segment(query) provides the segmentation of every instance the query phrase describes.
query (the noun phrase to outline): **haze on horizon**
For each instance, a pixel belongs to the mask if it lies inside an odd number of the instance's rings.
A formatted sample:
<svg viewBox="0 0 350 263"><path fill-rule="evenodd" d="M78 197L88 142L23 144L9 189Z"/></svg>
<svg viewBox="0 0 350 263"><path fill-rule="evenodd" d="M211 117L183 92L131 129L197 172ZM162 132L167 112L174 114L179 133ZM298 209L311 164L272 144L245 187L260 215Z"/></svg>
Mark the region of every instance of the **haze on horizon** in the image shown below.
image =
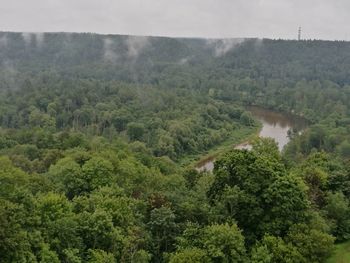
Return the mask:
<svg viewBox="0 0 350 263"><path fill-rule="evenodd" d="M34 0L30 1L12 0L0 0L0 31L39 32L91 32L105 34L143 35L158 36L183 37L226 38L247 37L297 39L298 26L302 26L302 38L307 39L350 40L350 32L349 28L350 20L350 0L249 0L179 0L169 1L147 0L130 0L126 1L116 0Z"/></svg>

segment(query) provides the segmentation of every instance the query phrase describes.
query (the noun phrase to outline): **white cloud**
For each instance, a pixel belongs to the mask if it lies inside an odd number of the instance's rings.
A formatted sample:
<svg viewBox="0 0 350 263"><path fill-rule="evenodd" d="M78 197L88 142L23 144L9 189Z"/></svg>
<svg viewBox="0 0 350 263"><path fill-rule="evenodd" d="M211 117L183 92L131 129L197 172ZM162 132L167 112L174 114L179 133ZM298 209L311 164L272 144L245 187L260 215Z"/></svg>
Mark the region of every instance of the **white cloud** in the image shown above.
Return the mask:
<svg viewBox="0 0 350 263"><path fill-rule="evenodd" d="M126 43L128 50L128 56L133 59L137 59L141 52L150 44L149 39L148 37L140 37L130 36L126 39Z"/></svg>
<svg viewBox="0 0 350 263"><path fill-rule="evenodd" d="M215 57L219 57L224 56L226 53L232 50L238 46L246 40L242 38L233 38L235 39L231 39L213 40L207 40L207 43L209 47L213 48Z"/></svg>
<svg viewBox="0 0 350 263"><path fill-rule="evenodd" d="M32 34L30 33L24 32L23 34L22 32L22 37L24 41L26 46L29 46L31 44L32 38Z"/></svg>
<svg viewBox="0 0 350 263"><path fill-rule="evenodd" d="M114 43L112 39L108 38L104 39L104 54L103 58L106 62L110 62L115 63L118 58L118 56L113 50L113 45Z"/></svg>
<svg viewBox="0 0 350 263"><path fill-rule="evenodd" d="M33 33L36 41L36 46L39 48L41 48L44 42L45 34L41 32L42 33Z"/></svg>
<svg viewBox="0 0 350 263"><path fill-rule="evenodd" d="M6 47L8 42L7 35L5 34L1 36L0 39L0 48L2 48Z"/></svg>

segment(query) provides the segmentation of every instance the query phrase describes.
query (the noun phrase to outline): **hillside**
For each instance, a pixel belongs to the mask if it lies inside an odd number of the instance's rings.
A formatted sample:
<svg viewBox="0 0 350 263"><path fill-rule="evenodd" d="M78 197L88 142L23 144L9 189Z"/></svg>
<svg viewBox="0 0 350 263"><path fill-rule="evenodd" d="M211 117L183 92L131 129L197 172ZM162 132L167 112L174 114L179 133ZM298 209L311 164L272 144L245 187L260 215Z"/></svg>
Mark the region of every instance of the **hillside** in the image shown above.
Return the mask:
<svg viewBox="0 0 350 263"><path fill-rule="evenodd" d="M313 40L229 39L198 39L89 34L85 33L22 33L0 32L0 262L172 262L323 262L332 254L333 244L348 241L350 234L350 168L350 43ZM281 154L275 142L269 139L256 139L251 150L233 150L231 146L253 136L260 126L245 106L254 105L303 117L311 125L302 133L289 131L290 142ZM214 149L221 149L213 173L200 173L193 168L196 161Z"/></svg>

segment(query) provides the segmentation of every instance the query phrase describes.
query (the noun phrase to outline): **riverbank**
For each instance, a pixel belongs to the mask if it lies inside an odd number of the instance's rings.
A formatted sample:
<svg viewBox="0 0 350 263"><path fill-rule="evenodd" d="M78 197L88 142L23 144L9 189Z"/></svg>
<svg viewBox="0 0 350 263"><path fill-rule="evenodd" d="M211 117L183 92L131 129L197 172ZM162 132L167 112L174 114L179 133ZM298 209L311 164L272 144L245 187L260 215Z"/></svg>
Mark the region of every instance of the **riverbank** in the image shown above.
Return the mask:
<svg viewBox="0 0 350 263"><path fill-rule="evenodd" d="M257 107L250 107L246 109L248 109L252 114L254 118L258 122L260 126L256 127L255 133L250 133L254 136L248 135L241 141L237 140L235 142L231 142L228 149L232 149L234 145L239 149L243 149L249 147L249 142L252 138L256 137L271 138L275 140L280 151L282 151L284 146L290 141L290 137L288 135L291 129L298 132L302 132L307 126L306 120L292 115ZM228 150L225 144L223 147L219 146L218 148L214 150L210 153L205 155L199 160L194 164L194 168L200 171L210 171L213 169L215 160L218 155Z"/></svg>
<svg viewBox="0 0 350 263"><path fill-rule="evenodd" d="M258 124L257 126L247 127L240 128L239 130L233 132L229 138L218 145L214 147L205 152L194 155L189 155L185 157L180 161L180 165L184 167L189 166L195 168L201 164L207 162L212 159L214 159L218 156L232 149L236 146L246 142L250 141L258 136L260 131L262 127L261 123L257 122Z"/></svg>

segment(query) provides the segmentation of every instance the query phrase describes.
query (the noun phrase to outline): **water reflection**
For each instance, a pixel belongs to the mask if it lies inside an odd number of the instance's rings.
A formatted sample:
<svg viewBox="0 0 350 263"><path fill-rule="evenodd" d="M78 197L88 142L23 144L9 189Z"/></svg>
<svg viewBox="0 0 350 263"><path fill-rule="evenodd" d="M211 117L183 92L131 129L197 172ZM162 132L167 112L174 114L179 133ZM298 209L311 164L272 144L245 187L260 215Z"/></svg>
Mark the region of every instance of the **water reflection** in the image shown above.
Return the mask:
<svg viewBox="0 0 350 263"><path fill-rule="evenodd" d="M288 143L290 139L288 135L288 131L292 129L296 132L299 132L305 129L308 125L306 120L302 118L289 114L281 113L261 108L257 107L249 107L248 109L253 115L256 118L262 123L262 128L259 134L260 137L269 137L274 139L277 143L280 151L282 150L284 146Z"/></svg>
<svg viewBox="0 0 350 263"><path fill-rule="evenodd" d="M258 107L249 107L248 109L256 119L258 119L262 124L262 128L259 134L260 137L268 137L272 138L277 142L280 152L289 141L290 139L288 135L288 131L292 129L295 132L301 132L306 128L308 124L306 120L302 118L289 114L281 113ZM197 165L197 170L202 171L212 171L214 167L215 158L208 158ZM236 146L235 149L251 149L251 145L248 143L243 143Z"/></svg>

